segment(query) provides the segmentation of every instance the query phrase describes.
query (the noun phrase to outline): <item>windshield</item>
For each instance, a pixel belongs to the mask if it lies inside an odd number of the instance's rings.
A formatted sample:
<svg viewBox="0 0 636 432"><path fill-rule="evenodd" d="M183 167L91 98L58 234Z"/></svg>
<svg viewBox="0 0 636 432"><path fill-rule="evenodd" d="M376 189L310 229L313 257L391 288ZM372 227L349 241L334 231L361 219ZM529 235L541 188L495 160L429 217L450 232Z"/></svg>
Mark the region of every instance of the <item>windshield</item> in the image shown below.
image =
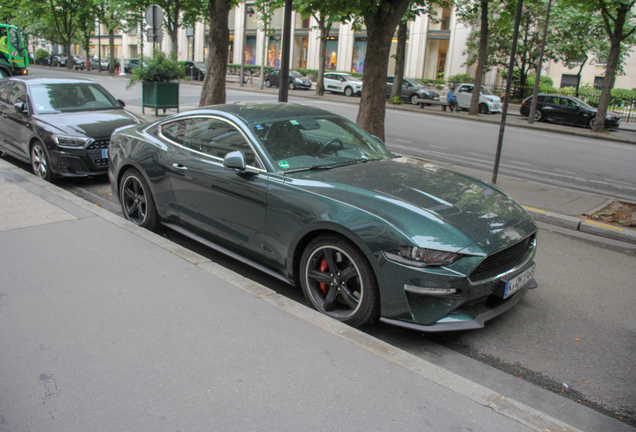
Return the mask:
<svg viewBox="0 0 636 432"><path fill-rule="evenodd" d="M200 69L204 69L206 68L206 64L203 62L196 62L194 63L196 67Z"/></svg>
<svg viewBox="0 0 636 432"><path fill-rule="evenodd" d="M93 83L64 83L62 84L48 84L34 85L30 86L30 94L34 109L37 114L48 114L55 113L123 108L105 89L98 85Z"/></svg>
<svg viewBox="0 0 636 432"><path fill-rule="evenodd" d="M492 95L492 94L489 90L482 86L481 89L481 94L486 95Z"/></svg>
<svg viewBox="0 0 636 432"><path fill-rule="evenodd" d="M354 76L350 75L343 75L343 76L347 81L356 82L363 82L360 79Z"/></svg>
<svg viewBox="0 0 636 432"><path fill-rule="evenodd" d="M292 70L289 72L289 76L292 77L303 77L303 75L302 75L298 72L294 70Z"/></svg>
<svg viewBox="0 0 636 432"><path fill-rule="evenodd" d="M421 87L428 87L427 85L418 79L409 79L409 80L413 85Z"/></svg>
<svg viewBox="0 0 636 432"><path fill-rule="evenodd" d="M582 107L589 110L595 110L595 109L585 102L577 98L573 97L571 98Z"/></svg>
<svg viewBox="0 0 636 432"><path fill-rule="evenodd" d="M373 160L389 159L393 157L383 144L355 124L341 117L333 116L310 117L308 116L289 119L251 123L249 127L265 149L271 162L279 171L288 172L312 169L323 169Z"/></svg>

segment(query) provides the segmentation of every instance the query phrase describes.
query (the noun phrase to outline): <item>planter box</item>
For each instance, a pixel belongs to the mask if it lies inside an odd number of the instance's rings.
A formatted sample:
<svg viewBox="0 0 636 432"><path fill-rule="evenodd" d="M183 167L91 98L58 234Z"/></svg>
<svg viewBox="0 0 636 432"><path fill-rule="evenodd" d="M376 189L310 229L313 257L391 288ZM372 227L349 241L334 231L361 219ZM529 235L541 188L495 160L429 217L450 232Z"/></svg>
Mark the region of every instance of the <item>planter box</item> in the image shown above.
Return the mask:
<svg viewBox="0 0 636 432"><path fill-rule="evenodd" d="M150 82L144 81L142 84L142 113L146 114L144 111L145 107L154 108L155 110L155 115L158 116L158 110L161 109L165 110L171 108L176 108L179 113L179 82Z"/></svg>

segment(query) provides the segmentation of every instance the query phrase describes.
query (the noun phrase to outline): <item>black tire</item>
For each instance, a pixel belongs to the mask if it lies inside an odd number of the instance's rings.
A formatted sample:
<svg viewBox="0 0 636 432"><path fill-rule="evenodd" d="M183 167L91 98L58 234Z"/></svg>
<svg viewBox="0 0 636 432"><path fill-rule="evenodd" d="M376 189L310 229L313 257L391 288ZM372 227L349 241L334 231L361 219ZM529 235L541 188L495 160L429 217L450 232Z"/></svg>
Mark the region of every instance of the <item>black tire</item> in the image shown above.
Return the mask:
<svg viewBox="0 0 636 432"><path fill-rule="evenodd" d="M346 87L344 91L344 94L348 97L354 96L353 95L353 89L350 87Z"/></svg>
<svg viewBox="0 0 636 432"><path fill-rule="evenodd" d="M265 86L269 88L273 85L272 84L270 80L268 79L266 79L265 82Z"/></svg>
<svg viewBox="0 0 636 432"><path fill-rule="evenodd" d="M40 142L36 141L31 148L30 155L31 153L31 164L33 172L35 175L46 181L53 183L53 174L51 168L47 151L44 145Z"/></svg>
<svg viewBox="0 0 636 432"><path fill-rule="evenodd" d="M537 122L542 120L543 116L541 111L535 108L534 121Z"/></svg>
<svg viewBox="0 0 636 432"><path fill-rule="evenodd" d="M292 82L289 83L289 88L290 90L294 90L296 88L294 83Z"/></svg>
<svg viewBox="0 0 636 432"><path fill-rule="evenodd" d="M488 114L489 112L489 110L487 104L483 103L482 103L480 104L479 105L478 110L480 114Z"/></svg>
<svg viewBox="0 0 636 432"><path fill-rule="evenodd" d="M596 117L593 117L589 119L587 126L591 129L593 129L596 121Z"/></svg>
<svg viewBox="0 0 636 432"><path fill-rule="evenodd" d="M419 97L415 94L414 94L410 96L410 103L413 105L418 105L418 103Z"/></svg>
<svg viewBox="0 0 636 432"><path fill-rule="evenodd" d="M365 324L379 316L380 306L379 293L375 276L370 264L361 252L345 238L335 234L318 236L310 242L303 253L300 265L300 279L303 292L309 303L317 310L339 321L355 327Z"/></svg>
<svg viewBox="0 0 636 432"><path fill-rule="evenodd" d="M131 168L126 171L121 179L119 188L120 200L123 214L126 219L141 227L154 231L158 226L159 220L153 197L147 182L138 170Z"/></svg>

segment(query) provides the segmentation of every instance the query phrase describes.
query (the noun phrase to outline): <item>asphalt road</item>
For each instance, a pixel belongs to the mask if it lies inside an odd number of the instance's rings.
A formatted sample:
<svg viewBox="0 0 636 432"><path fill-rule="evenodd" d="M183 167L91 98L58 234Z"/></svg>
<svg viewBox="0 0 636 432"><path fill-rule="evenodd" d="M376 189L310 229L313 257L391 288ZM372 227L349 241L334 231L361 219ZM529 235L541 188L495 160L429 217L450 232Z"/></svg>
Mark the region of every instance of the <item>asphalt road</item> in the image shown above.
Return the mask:
<svg viewBox="0 0 636 432"><path fill-rule="evenodd" d="M633 270L636 266L636 257L609 250L578 239L541 230L537 258L537 277L540 287L530 292L517 307L487 324L482 330L431 335L402 330L377 323L367 326L364 331L504 394L513 392L517 400L543 406L545 412L570 409L551 400L537 400L536 388L543 388L636 426L636 327L636 302ZM480 151L485 151L488 139L476 136L491 133L494 126L465 120L449 120L436 116L387 111L387 125L399 120L403 127L387 127L388 145L432 153L442 160L447 153L454 163L466 159L469 166L479 166ZM523 150L530 140L549 150L553 147L571 147L573 155L564 155L565 159L578 157L575 147L589 147L600 167L610 165L608 153L615 152L616 166L629 165L625 160L636 155L629 145L592 141L542 132L508 129L506 137L507 148L531 155L536 151ZM163 235L291 298L304 303L300 290L282 283L166 230ZM111 194L107 178L61 180L61 186L111 211L121 214ZM124 81L116 78L98 77L109 90L132 105L138 105L134 88L128 93L123 88ZM229 89L227 102L273 100L270 94L254 94ZM316 104L355 119L356 105L311 101ZM182 100L197 105L200 87L183 85ZM409 124L421 131L410 143L396 140L409 137ZM564 150L557 150L551 157L542 157L547 168ZM631 178L634 186L636 172L617 174L617 178ZM441 132L422 135L427 123ZM429 141L443 140L443 145L424 145ZM596 174L582 170L581 175L588 174L591 182ZM509 156L505 165L514 167ZM468 356L480 363L466 361ZM460 129L468 129L459 137Z"/></svg>

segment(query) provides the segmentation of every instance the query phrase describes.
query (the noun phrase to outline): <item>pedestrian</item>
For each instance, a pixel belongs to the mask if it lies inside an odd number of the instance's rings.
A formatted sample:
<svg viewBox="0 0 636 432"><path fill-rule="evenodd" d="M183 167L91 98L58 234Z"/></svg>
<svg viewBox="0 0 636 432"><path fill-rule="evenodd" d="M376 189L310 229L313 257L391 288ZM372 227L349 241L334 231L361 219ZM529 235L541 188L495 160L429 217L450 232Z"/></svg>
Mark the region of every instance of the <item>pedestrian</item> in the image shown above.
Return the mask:
<svg viewBox="0 0 636 432"><path fill-rule="evenodd" d="M52 69L53 65L53 55L51 52L49 59L49 65Z"/></svg>
<svg viewBox="0 0 636 432"><path fill-rule="evenodd" d="M455 111L456 113L458 109L458 102L453 92L452 88L447 92L446 99L447 97L447 102L451 112Z"/></svg>
<svg viewBox="0 0 636 432"><path fill-rule="evenodd" d="M250 87L252 87L252 89L254 85L253 80L253 71L251 68L249 71L249 77Z"/></svg>

